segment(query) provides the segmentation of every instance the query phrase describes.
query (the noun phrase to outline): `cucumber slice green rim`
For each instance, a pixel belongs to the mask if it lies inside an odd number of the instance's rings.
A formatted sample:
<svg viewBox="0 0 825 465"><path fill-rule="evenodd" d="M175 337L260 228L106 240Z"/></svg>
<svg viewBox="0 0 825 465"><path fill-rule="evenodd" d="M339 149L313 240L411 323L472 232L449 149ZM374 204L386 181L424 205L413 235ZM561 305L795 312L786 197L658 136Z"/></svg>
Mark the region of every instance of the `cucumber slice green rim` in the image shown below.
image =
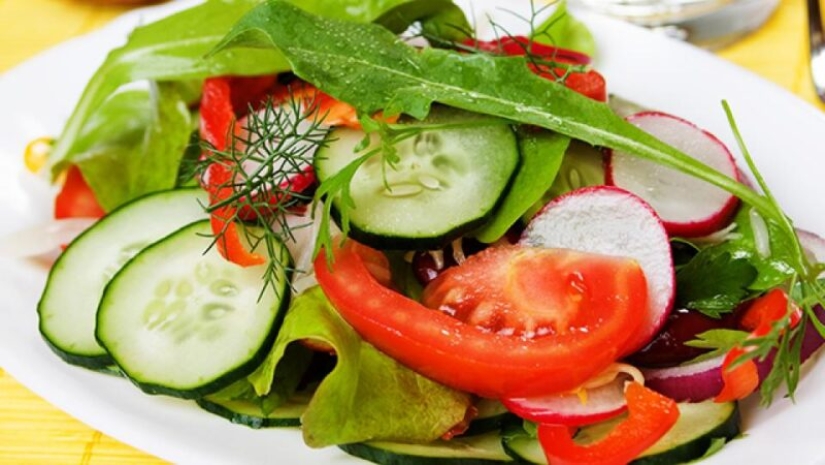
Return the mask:
<svg viewBox="0 0 825 465"><path fill-rule="evenodd" d="M276 427L297 427L301 425L301 417L306 409L309 399L298 399L290 400L267 413L262 412L261 407L249 401L214 399L208 396L196 400L197 404L203 409L209 412L225 418L234 423L244 425L254 429Z"/></svg>
<svg viewBox="0 0 825 465"><path fill-rule="evenodd" d="M412 444L377 441L371 442L340 445L339 448L351 455L382 465L499 465L503 463L511 463L512 459L502 449L499 432L494 432L467 437L459 437L446 441L437 441L427 444Z"/></svg>
<svg viewBox="0 0 825 465"><path fill-rule="evenodd" d="M425 130L395 144L398 160L394 167L385 163L381 154L372 157L357 169L350 186L350 194L355 207L348 210L352 238L373 246L385 249L432 249L440 247L483 224L493 213L503 197L520 162L520 156L515 132L505 122L480 124L473 127L473 121L480 121L481 115L435 105L424 123L455 123L467 126ZM315 162L316 173L321 182L333 176L361 156L380 147L381 141L373 134L369 148L357 151L366 136L362 131L338 127L329 133L326 144L317 151ZM334 198L331 212L340 225L342 199ZM410 125L422 124L413 120Z"/></svg>
<svg viewBox="0 0 825 465"><path fill-rule="evenodd" d="M281 244L275 258L285 265L276 267L271 285L262 290L266 264L244 268L225 260L212 245L213 240L209 221L201 221L185 227L141 251L114 276L106 288L98 311L96 335L99 342L109 353L126 376L146 393L167 395L184 398L198 398L216 391L247 375L257 368L269 352L288 306L289 256L286 247Z"/></svg>
<svg viewBox="0 0 825 465"><path fill-rule="evenodd" d="M106 284L121 266L143 248L185 225L207 217L202 206L207 200L206 192L199 188L188 188L150 194L126 204L111 212L77 237L58 258L49 273L47 283L37 307L40 333L51 349L66 362L96 370L104 370L114 362L95 337L96 312Z"/></svg>

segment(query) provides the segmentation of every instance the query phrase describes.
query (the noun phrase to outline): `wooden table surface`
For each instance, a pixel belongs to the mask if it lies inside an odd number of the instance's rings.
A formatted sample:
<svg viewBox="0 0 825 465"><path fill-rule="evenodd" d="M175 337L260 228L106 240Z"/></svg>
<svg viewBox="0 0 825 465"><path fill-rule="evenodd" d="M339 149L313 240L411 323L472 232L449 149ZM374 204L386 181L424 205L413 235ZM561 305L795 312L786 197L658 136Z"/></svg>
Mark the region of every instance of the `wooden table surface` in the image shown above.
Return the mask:
<svg viewBox="0 0 825 465"><path fill-rule="evenodd" d="M95 464L108 465L131 464L158 464L165 463L88 427L47 403L18 383L0 367L0 464ZM91 2L79 0L0 0L0 74L41 51L69 38L94 30L130 8L108 4L105 0ZM818 102L809 82L807 35L804 0L782 0L779 8L763 28L731 46L718 51L718 55L756 73L824 109L823 105Z"/></svg>

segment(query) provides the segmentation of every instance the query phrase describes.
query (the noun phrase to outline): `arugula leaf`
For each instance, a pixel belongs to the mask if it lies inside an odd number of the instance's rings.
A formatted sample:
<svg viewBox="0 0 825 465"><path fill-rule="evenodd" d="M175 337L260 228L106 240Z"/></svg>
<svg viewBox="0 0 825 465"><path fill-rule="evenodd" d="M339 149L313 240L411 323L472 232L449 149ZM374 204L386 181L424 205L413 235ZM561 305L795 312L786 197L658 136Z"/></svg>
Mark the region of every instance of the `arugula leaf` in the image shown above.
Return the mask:
<svg viewBox="0 0 825 465"><path fill-rule="evenodd" d="M532 37L536 42L545 43L550 45L580 52L592 57L596 52L595 40L587 27L569 13L566 1L562 0L556 3L556 8L552 15L541 24L533 29Z"/></svg>
<svg viewBox="0 0 825 465"><path fill-rule="evenodd" d="M732 255L729 251L711 247L703 250L676 273L677 306L693 309L713 318L719 318L722 314L733 311L739 303L749 295L748 286L757 278L757 270L746 257Z"/></svg>
<svg viewBox="0 0 825 465"><path fill-rule="evenodd" d="M510 187L493 217L483 228L474 234L480 242L491 243L501 238L514 223L532 206L539 201L552 184L561 166L566 150L570 144L570 138L553 132L539 131L534 128L517 128L521 160L520 165L511 182Z"/></svg>
<svg viewBox="0 0 825 465"><path fill-rule="evenodd" d="M193 130L193 120L177 84L152 84L150 91L130 91L117 94L103 105L88 124L84 133L78 141L79 149L75 161L104 209L109 211L132 199L151 192L171 188L176 185L181 161Z"/></svg>
<svg viewBox="0 0 825 465"><path fill-rule="evenodd" d="M133 31L124 45L111 51L89 82L49 156L49 163L54 176L77 155L77 141L96 109L125 84L143 80L166 81L197 80L216 75L256 75L280 73L290 70L289 64L277 50L237 50L232 52L207 54L239 19L262 0L209 0L204 3L157 21L137 28ZM321 15L355 21L367 22L382 18L395 27L403 29L409 26L402 21L412 21L438 13L452 4L446 0L341 0L334 2L319 0L291 0L306 10Z"/></svg>
<svg viewBox="0 0 825 465"><path fill-rule="evenodd" d="M317 447L370 440L401 440L409 442L426 442L436 439L463 419L471 402L470 396L438 384L401 365L362 340L358 335L336 312L320 289L316 287L301 294L294 299L280 331L268 363L269 368L280 370L286 348L294 341L309 339L323 341L335 348L337 363L333 370L318 386L302 419L302 429L306 443L312 447Z"/></svg>
<svg viewBox="0 0 825 465"><path fill-rule="evenodd" d="M620 118L605 104L589 99L559 84L539 77L530 72L523 57L497 57L484 54L463 55L452 51L429 48L418 50L404 43L382 26L331 20L311 15L285 2L271 1L254 9L239 22L212 53L236 47L278 48L288 60L297 75L321 88L336 98L351 104L364 114L373 114L381 109L387 114L405 113L420 119L425 118L431 104L436 101L454 107L509 119L520 123L536 125L594 145L604 146L634 154L695 176L731 192L769 216L780 217L775 206L764 197L659 140Z"/></svg>
<svg viewBox="0 0 825 465"><path fill-rule="evenodd" d="M725 354L735 347L740 345L750 335L744 331L724 329L713 329L696 335L696 339L685 342L687 346L706 349L710 349L710 351L693 359L688 363L694 363L710 359Z"/></svg>

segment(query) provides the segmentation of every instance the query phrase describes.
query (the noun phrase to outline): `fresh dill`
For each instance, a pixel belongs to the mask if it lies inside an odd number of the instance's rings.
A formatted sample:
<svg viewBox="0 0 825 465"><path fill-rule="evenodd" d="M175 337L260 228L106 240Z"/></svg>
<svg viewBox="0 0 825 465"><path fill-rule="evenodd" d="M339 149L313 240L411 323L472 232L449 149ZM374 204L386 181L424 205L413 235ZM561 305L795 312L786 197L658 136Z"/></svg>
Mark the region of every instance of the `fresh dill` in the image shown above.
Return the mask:
<svg viewBox="0 0 825 465"><path fill-rule="evenodd" d="M309 221L297 225L289 219L301 211L312 198L303 190L307 185L306 179L313 176L311 169L315 151L325 143L326 130L312 100L291 94L282 102L268 98L260 109L251 108L246 118L239 121L237 129L230 129L228 146L221 151L211 146L204 147L204 155L197 168L203 183L209 184L209 166L216 163L225 166L229 173L227 180L213 189L230 189L230 194L214 200L206 209L209 214L224 213L220 219L225 223L224 229L215 233L214 243L222 240L229 224L246 225L240 229L251 250L263 252L267 258L264 276L265 287L273 286L276 275L291 266L289 258L277 256L278 244L295 241L295 228L308 227ZM254 227L246 227L250 221L254 221Z"/></svg>

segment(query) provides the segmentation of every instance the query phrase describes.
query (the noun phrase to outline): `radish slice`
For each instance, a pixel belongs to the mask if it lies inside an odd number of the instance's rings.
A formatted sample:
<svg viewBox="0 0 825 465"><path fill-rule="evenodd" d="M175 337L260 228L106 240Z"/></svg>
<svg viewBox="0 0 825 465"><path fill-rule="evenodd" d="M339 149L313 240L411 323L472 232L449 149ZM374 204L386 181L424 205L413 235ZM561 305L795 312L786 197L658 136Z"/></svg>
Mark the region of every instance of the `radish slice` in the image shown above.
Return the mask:
<svg viewBox="0 0 825 465"><path fill-rule="evenodd" d="M724 190L707 182L665 166L622 152L608 151L607 158L606 183L618 186L635 193L647 201L662 219L669 234L687 237L704 236L722 228L729 223L739 203L736 197ZM739 171L732 156L724 144L713 135L678 117L658 112L641 112L626 118L629 122L723 174L739 182Z"/></svg>
<svg viewBox="0 0 825 465"><path fill-rule="evenodd" d="M814 264L820 264L825 263L825 239L814 233L805 230L797 229L797 236L809 260Z"/></svg>
<svg viewBox="0 0 825 465"><path fill-rule="evenodd" d="M616 187L604 186L595 186L575 190L552 201L531 220L520 241L522 245L553 248L565 248L600 254L633 258L638 262L645 274L648 284L648 306L641 330L631 338L623 355L633 353L648 343L664 324L673 304L675 283L673 264L668 237L659 218L647 203L636 195Z"/></svg>
<svg viewBox="0 0 825 465"><path fill-rule="evenodd" d="M502 404L510 411L520 417L535 422L580 426L603 421L625 412L627 407L624 390L627 380L633 380L643 384L644 378L639 370L627 364L614 364L602 375L597 376L600 380L596 381L597 385L589 386L589 382L578 391L536 398L507 398L501 399Z"/></svg>

